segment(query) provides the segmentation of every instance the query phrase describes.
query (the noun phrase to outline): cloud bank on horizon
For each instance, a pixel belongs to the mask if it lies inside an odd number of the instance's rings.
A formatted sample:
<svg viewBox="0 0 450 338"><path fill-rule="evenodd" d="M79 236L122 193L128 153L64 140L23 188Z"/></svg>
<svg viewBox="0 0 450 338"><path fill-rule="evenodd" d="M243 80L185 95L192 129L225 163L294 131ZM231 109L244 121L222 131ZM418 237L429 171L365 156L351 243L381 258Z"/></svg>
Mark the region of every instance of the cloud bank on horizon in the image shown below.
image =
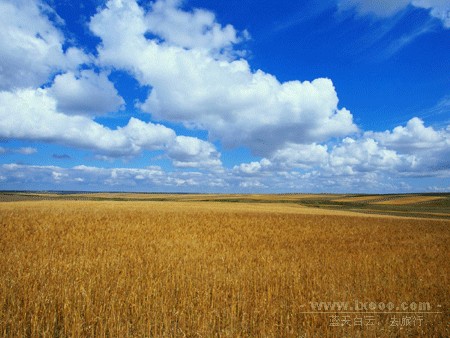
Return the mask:
<svg viewBox="0 0 450 338"><path fill-rule="evenodd" d="M384 130L366 130L357 123L361 119L341 103L332 77L319 77L308 80L280 80L276 74L252 67L252 55L244 46L254 38L251 31L220 22L212 10L187 7L189 1L171 0L144 1L128 0L108 0L84 21L84 30L95 42L93 48L83 45L81 34L69 31L69 24L49 2L34 0L0 0L0 156L0 186L6 189L190 191L222 191L265 192L312 191L379 192L421 190L446 191L450 185L450 124L427 126L423 118L412 116L403 124ZM430 17L441 22L440 31L450 27L448 1L431 0L370 2L361 0L341 0L335 10L352 11L361 15L376 15L381 21L409 7L425 9Z"/></svg>

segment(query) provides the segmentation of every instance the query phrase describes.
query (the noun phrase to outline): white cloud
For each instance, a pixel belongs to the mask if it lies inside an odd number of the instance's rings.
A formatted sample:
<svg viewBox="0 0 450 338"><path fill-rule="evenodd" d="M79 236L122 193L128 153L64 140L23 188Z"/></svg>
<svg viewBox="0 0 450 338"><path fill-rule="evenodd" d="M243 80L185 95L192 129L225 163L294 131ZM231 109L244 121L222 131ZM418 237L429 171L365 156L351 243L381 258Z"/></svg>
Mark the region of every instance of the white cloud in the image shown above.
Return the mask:
<svg viewBox="0 0 450 338"><path fill-rule="evenodd" d="M0 173L6 177L8 181L12 182L17 181L23 184L41 184L58 183L62 186L69 186L76 187L79 183L83 187L87 188L91 186L95 188L101 187L105 188L116 185L120 185L124 188L137 185L136 177L140 175L150 184L165 178L165 173L158 167L150 167L142 169L122 168L106 168L90 167L82 165L69 168L64 168L56 166L42 166L11 164L5 164L0 166Z"/></svg>
<svg viewBox="0 0 450 338"><path fill-rule="evenodd" d="M239 183L239 186L242 188L249 189L253 189L257 188L258 189L267 188L267 186L256 179L245 179Z"/></svg>
<svg viewBox="0 0 450 338"><path fill-rule="evenodd" d="M441 20L444 27L450 28L450 2L447 0L379 0L375 1L371 0L339 0L338 4L339 8L345 10L354 8L359 14L363 15L372 14L381 17L389 17L403 10L409 5L419 8L428 9L431 16Z"/></svg>
<svg viewBox="0 0 450 338"><path fill-rule="evenodd" d="M147 123L135 118L131 118L126 126L116 130L132 144L139 149L155 150L156 149L165 149L172 143L175 137L175 132L171 129L159 124Z"/></svg>
<svg viewBox="0 0 450 338"><path fill-rule="evenodd" d="M328 159L328 150L327 146L313 143L314 144L288 144L284 147L274 152L271 157L272 162L276 163L280 166L290 168L310 169L312 167L324 165Z"/></svg>
<svg viewBox="0 0 450 338"><path fill-rule="evenodd" d="M164 171L160 166L151 166L144 168L105 168L81 165L69 168L65 168L56 166L46 166L11 164L4 164L0 166L0 180L4 180L9 184L17 186L21 185L27 188L34 187L38 189L42 189L57 184L62 189L105 190L118 189L127 191L157 189L167 189L175 191L199 187L203 189L220 189L228 184L221 178L209 173L190 172Z"/></svg>
<svg viewBox="0 0 450 338"><path fill-rule="evenodd" d="M150 30L148 20L152 15L165 16L160 11L168 11L182 18L178 24L185 24L194 17L196 12L184 13L178 8L178 2L161 2L147 13L134 1L110 1L105 9L96 14L91 20L90 29L103 40L98 50L101 64L127 70L143 85L152 87L149 97L139 107L158 120L182 123L188 128L207 130L211 140L220 140L224 147L246 147L269 162L255 161L234 166L233 172L238 175L265 175L282 170L319 170L316 175L348 175L368 182L389 172L395 175L404 170L411 172L421 171L422 157L410 152L404 152L369 133L357 138L349 138L329 149L323 143L332 138L346 137L358 130L349 111L338 107L338 96L331 80L322 78L311 81L299 81L281 82L273 76L260 70L253 71L245 60L223 60L208 53L198 45L189 45L184 41L171 40L169 44L149 37L146 33ZM381 2L378 14L391 15L408 2L394 4ZM176 151L179 147L172 148L172 157L183 158L183 163L173 162L180 166L198 166L198 160L189 161L188 148L182 157ZM166 22L165 32L152 32L163 35L178 27L173 18Z"/></svg>
<svg viewBox="0 0 450 338"><path fill-rule="evenodd" d="M134 156L145 150L165 150L176 166L190 167L197 166L217 168L221 166L220 155L211 143L191 137L178 137L173 130L162 125L131 118L126 126L112 129L92 120L96 116L121 109L124 105L124 101L104 71L97 73L92 70L76 71L79 64L90 60L79 50L72 48L64 52L63 45L67 43L63 35L47 16L50 8L39 1L4 1L0 3L0 55L2 62L0 70L1 81L0 96L0 137L57 143L69 146L91 150L98 156L127 158ZM218 43L215 48L224 48L237 41L234 29L228 27L222 28L207 12L201 11L185 16L174 7L171 11L166 3L167 15L173 15L175 21L181 16L187 25L192 21L200 24L194 30L206 29L212 40ZM126 17L116 23L125 30L140 22L127 21ZM137 5L132 1L124 1L116 0L114 5L130 8ZM47 82L55 72L60 73L46 89L38 88ZM128 45L124 44L120 48L126 50ZM58 24L63 24L62 19L58 19ZM154 6L165 5L160 3Z"/></svg>
<svg viewBox="0 0 450 338"><path fill-rule="evenodd" d="M238 33L232 25L221 26L216 20L214 13L206 10L199 9L195 9L191 12L184 11L180 9L182 2L181 0L159 0L152 4L151 9L145 17L147 29L153 34L161 38L167 43L186 48L190 48L203 49L215 53L223 51L225 49L230 49L233 44L239 43L242 39L238 35Z"/></svg>
<svg viewBox="0 0 450 338"><path fill-rule="evenodd" d="M53 96L57 101L57 107L59 111L69 115L77 115L98 116L109 112L113 112L123 108L125 103L122 97L120 97L113 84L109 80L105 73L96 74L93 70L82 70L78 76L72 72L68 72L55 77L53 85L49 90L49 94Z"/></svg>
<svg viewBox="0 0 450 338"><path fill-rule="evenodd" d="M197 138L184 136L177 136L174 143L169 147L167 154L173 160L173 164L177 167L206 168L219 168L223 165L220 160L220 155L212 144L206 141L201 140Z"/></svg>
<svg viewBox="0 0 450 338"><path fill-rule="evenodd" d="M91 19L90 28L102 41L98 48L98 71L77 69L80 64L89 61L89 57L75 47L64 51L63 46L67 44L63 35L46 15L44 6L39 1L13 1L0 2L0 137L55 143L91 150L99 158L129 158L147 150L164 150L163 157L171 160L176 172L167 172L157 166L142 169L120 168L29 166L13 164L0 166L0 179L7 182L53 183L91 186L138 187L144 186L173 187L199 187L243 189L311 190L349 189L396 189L396 182L388 179L408 175L446 177L450 176L450 128L440 130L425 126L422 120L414 118L405 125L383 132L367 132L362 135L349 135L359 131L350 112L338 106L338 96L331 80L324 78L307 81L280 82L275 76L260 70L252 70L247 61L238 58L237 45L248 35L230 25L222 26L211 12L203 10L184 11L179 0L161 0L149 5L147 12L133 0L111 0ZM220 154L213 143L193 137L175 135L175 131L162 125L131 118L125 126L112 129L94 121L94 117L121 109L125 104L105 71L111 69L126 70L143 85L151 88L148 98L137 106L157 120L181 123L187 128L207 130L210 140L219 140L223 147L247 147L261 160L236 165L231 169L223 168ZM340 3L347 8L356 7L360 14L392 15L408 5L410 0L373 2L358 0L347 0ZM448 7L448 2L415 0L411 5L429 9L431 15L441 18L448 27L443 14ZM34 154L35 148L0 148L0 154ZM423 32L418 30L400 43L406 44ZM190 171L189 167L209 170L205 172ZM332 138L335 146L325 145ZM47 82L58 72L52 84Z"/></svg>
<svg viewBox="0 0 450 338"><path fill-rule="evenodd" d="M51 173L53 181L56 183L58 183L62 181L63 180L68 178L68 174L66 174L56 171L52 171Z"/></svg>
<svg viewBox="0 0 450 338"><path fill-rule="evenodd" d="M0 176L6 177L5 178L6 183L12 184L17 183L24 184L25 188L30 182L37 182L54 183L52 173L57 172L60 168L53 166L36 166L22 165L10 163L11 164L6 164L0 165Z"/></svg>
<svg viewBox="0 0 450 338"><path fill-rule="evenodd" d="M420 173L429 175L450 174L450 129L448 125L446 129L435 130L433 127L426 127L421 119L416 117L408 121L407 126L398 126L391 131L379 132L369 132L365 133L367 137L372 137L377 140L380 144L396 151L401 154L405 154L414 159L414 166L411 168L405 168L406 172Z"/></svg>
<svg viewBox="0 0 450 338"><path fill-rule="evenodd" d="M39 86L48 81L50 75L56 71L76 68L80 64L90 60L81 50L72 47L63 51L64 37L52 24L40 8L46 7L41 5L39 1L17 0L3 0L0 4L0 58L1 62L0 73L0 90L10 89L20 87Z"/></svg>
<svg viewBox="0 0 450 338"><path fill-rule="evenodd" d="M444 193L449 193L450 191L450 185L448 186L443 186L445 187L439 186L432 186L428 187L428 190L433 192Z"/></svg>
<svg viewBox="0 0 450 338"><path fill-rule="evenodd" d="M173 130L159 124L147 123L135 118L130 118L128 125L112 130L84 116L74 116L66 115L58 111L56 100L48 94L48 90L44 89L33 90L29 89L22 89L14 92L0 92L0 137L59 143L74 147L88 149L106 157L132 157L145 150L166 150L168 155L173 161L174 165L182 167L199 167L216 169L221 166L220 155L211 143L193 137L177 136Z"/></svg>
<svg viewBox="0 0 450 338"><path fill-rule="evenodd" d="M253 175L265 169L270 168L271 164L272 164L269 159L263 158L261 161L257 162L256 161L248 163L243 163L237 166L234 166L233 170L242 173L242 174Z"/></svg>
<svg viewBox="0 0 450 338"><path fill-rule="evenodd" d="M32 147L11 148L8 148L0 147L0 154L15 154L30 155L36 153L37 153L37 149Z"/></svg>
<svg viewBox="0 0 450 338"><path fill-rule="evenodd" d="M165 148L172 142L175 137L174 131L164 126L148 123L132 118L125 127L112 130L86 117L80 116L69 116L58 112L55 99L48 95L47 90L43 89L34 90L28 89L22 89L11 92L0 92L0 136L2 137L60 143L74 147L90 149L111 156L132 156L144 149L152 150Z"/></svg>
<svg viewBox="0 0 450 338"><path fill-rule="evenodd" d="M332 81L328 79L319 79L309 82L294 81L281 83L273 76L260 70L253 72L245 60L226 61L217 59L202 50L196 49L187 50L181 46L161 44L156 40L147 40L145 34L149 28L144 11L133 1L109 1L106 8L92 18L90 27L93 32L102 39L102 44L99 48L99 61L106 66L112 66L128 70L143 84L152 88L149 98L139 107L157 119L182 123L187 127L207 130L211 139L219 139L226 147L247 146L256 154L264 156L281 147L287 142L296 143L320 142L333 137L345 136L358 130L353 123L351 114L347 109L338 109L338 99Z"/></svg>
<svg viewBox="0 0 450 338"><path fill-rule="evenodd" d="M332 149L329 156L329 165L327 169L333 173L338 174L343 174L352 175L357 173L372 172L388 172L393 173L397 172L399 168L413 165L413 158L398 154L394 151L381 146L374 140L370 138L364 138L357 140L350 138L345 138L342 143Z"/></svg>
<svg viewBox="0 0 450 338"><path fill-rule="evenodd" d="M438 149L450 148L450 132L447 130L435 130L431 127L425 127L424 122L419 118L415 117L407 122L406 126L397 126L392 131L378 132L367 132L366 134L379 140L381 144L385 145L393 149L408 153L412 153L418 151L432 151Z"/></svg>
<svg viewBox="0 0 450 338"><path fill-rule="evenodd" d="M24 147L17 149L17 152L21 154L27 155L31 155L32 154L37 153L37 149L32 147Z"/></svg>
<svg viewBox="0 0 450 338"><path fill-rule="evenodd" d="M208 130L211 139L219 139L227 147L247 146L257 155L266 156L271 152L283 146L286 142L299 143L320 142L332 137L343 136L356 131L357 127L353 123L351 114L346 109L338 109L336 92L331 81L327 79L317 79L311 82L306 81L302 83L298 81L281 83L272 76L260 71L252 73L245 61L237 61L220 65L213 61L204 63L199 59L189 64L190 69L187 76L181 75L173 84L169 78L155 85L147 101L140 108L149 112L157 119L181 122L188 127Z"/></svg>
<svg viewBox="0 0 450 338"><path fill-rule="evenodd" d="M380 132L367 132L355 138L347 137L330 147L320 144L288 144L272 153L268 159L264 159L234 166L233 171L237 179L244 180L249 177L255 180L271 182L270 186L282 186L284 181L285 187L304 186L295 183L295 179L302 180L311 184L323 182L328 188L334 185L343 187L347 186L350 191L358 188L358 184L363 183L372 187L379 186L394 191L395 183L383 185L388 178L413 177L450 177L450 128L437 130L431 127L425 127L422 120L414 118L409 121L405 127L399 126L390 131Z"/></svg>

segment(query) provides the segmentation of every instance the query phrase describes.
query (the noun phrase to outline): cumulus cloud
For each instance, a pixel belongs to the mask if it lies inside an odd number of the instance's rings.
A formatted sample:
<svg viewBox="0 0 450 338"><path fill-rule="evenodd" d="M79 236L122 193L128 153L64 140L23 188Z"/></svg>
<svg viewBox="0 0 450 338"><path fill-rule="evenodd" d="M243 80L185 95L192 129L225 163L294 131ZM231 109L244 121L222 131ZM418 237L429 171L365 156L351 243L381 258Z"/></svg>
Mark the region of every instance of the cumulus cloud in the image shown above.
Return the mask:
<svg viewBox="0 0 450 338"><path fill-rule="evenodd" d="M201 140L197 138L184 136L177 136L174 143L169 147L167 154L173 160L173 164L177 167L208 168L219 168L223 165L220 160L220 154L212 144L206 141Z"/></svg>
<svg viewBox="0 0 450 338"><path fill-rule="evenodd" d="M141 169L77 166L72 168L7 164L0 166L0 180L12 183L58 184L62 186L113 186L122 189L128 187L208 187L212 189L260 189L316 191L332 191L337 189L364 190L368 187L395 190L398 185L388 178L426 175L437 177L450 176L450 130L427 127L421 119L414 118L405 125L383 132L366 132L359 135L351 113L340 106L338 96L332 81L326 78L304 81L279 81L275 76L260 70L253 70L245 59L239 59L238 45L249 35L245 31L240 32L230 25L219 25L214 14L205 10L186 11L179 0L159 0L143 8L134 0L109 0L91 20L89 26L92 32L101 38L94 70L80 70L79 65L90 60L81 50L74 48L65 49L67 42L55 23L49 20L43 3L23 0L9 1L0 2L0 138L50 142L93 151L96 156L104 158L128 158L146 151L163 150L163 158L169 158L176 169L172 173L156 166ZM176 134L174 130L163 125L131 118L125 126L112 128L95 121L96 116L120 110L125 102L107 76L110 69L125 70L137 80L141 86L150 88L148 97L136 107L150 114L153 120L179 123L190 129L207 130L210 141ZM346 0L340 3L347 8L356 7L361 14L392 15L408 5L411 1L377 2ZM242 147L250 149L260 160L237 164L232 169L222 168L221 155L212 142L217 140L223 147ZM445 2L414 0L412 5L429 9L431 15L439 17L447 7ZM0 153L33 154L36 148L0 148ZM54 154L54 158L67 158L71 156Z"/></svg>
<svg viewBox="0 0 450 338"><path fill-rule="evenodd" d="M450 128L437 130L432 127L426 127L421 119L416 117L408 121L406 126L398 126L391 131L379 132L365 132L366 135L375 139L382 145L408 156L414 159L414 166L406 170L419 173L421 172L429 175L433 175L441 173L450 173Z"/></svg>
<svg viewBox="0 0 450 338"><path fill-rule="evenodd" d="M39 86L47 82L52 73L62 70L75 69L78 65L89 61L89 57L82 51L74 47L63 49L64 37L60 32L50 21L44 13L45 6L38 1L16 0L5 0L0 3L0 58L1 62L0 73L0 90L22 87Z"/></svg>
<svg viewBox="0 0 450 338"><path fill-rule="evenodd" d="M338 107L338 96L331 80L321 78L310 81L291 81L282 83L274 76L259 70L253 71L245 59L224 60L202 50L201 46L173 39L166 43L145 34L150 31L155 34L168 34L169 26L176 28L175 19L166 21L167 31L158 33L149 26L149 18L172 14L181 18L178 24L183 25L195 20L196 12L181 12L178 1L158 2L147 13L134 1L109 1L106 7L92 18L89 28L103 40L98 49L100 62L106 66L112 66L127 70L142 84L152 88L148 97L139 107L158 120L182 123L187 128L207 130L211 140L219 140L226 147L247 146L254 154L264 157L263 161L239 164L233 168L233 172L245 175L281 170L319 168L324 172L353 174L357 173L397 171L407 168L412 171L417 170L418 157L404 152L369 133L359 138L352 138L347 136L358 131L350 111ZM390 15L408 3L389 3L380 2L379 15ZM329 149L324 143L329 139L347 137L344 142ZM195 165L196 161L185 160L183 166ZM364 8L369 12L371 7L366 4ZM214 22L214 15L210 16L210 22ZM176 156L176 146L171 153Z"/></svg>
<svg viewBox="0 0 450 338"><path fill-rule="evenodd" d="M402 167L410 167L414 165L414 160L410 157L398 154L395 151L379 145L376 141L370 138L364 138L357 140L350 138L345 138L341 144L334 147L330 153L328 170L337 174L346 174L350 175L363 172L378 172L382 171L394 173Z"/></svg>
<svg viewBox="0 0 450 338"><path fill-rule="evenodd" d="M191 137L177 136L173 130L162 125L144 121L131 117L126 126L112 130L84 116L72 116L64 114L58 111L57 102L45 89L21 89L13 92L0 92L0 137L32 140L65 144L74 147L88 149L110 157L132 157L145 150L166 150L176 165L190 167L195 165L204 166L221 166L220 155L211 143Z"/></svg>
<svg viewBox="0 0 450 338"><path fill-rule="evenodd" d="M98 116L109 112L113 112L123 108L125 103L123 99L118 93L114 86L105 73L98 74L91 70L83 70L77 75L73 72L68 72L55 77L54 82L49 90L49 94L53 96L57 101L57 106L58 110L70 115L77 115Z"/></svg>
<svg viewBox="0 0 450 338"><path fill-rule="evenodd" d="M180 9L182 2L181 0L159 0L152 4L150 11L145 16L145 21L148 31L162 39L167 43L186 48L190 48L203 49L215 53L229 49L235 44L241 42L243 38L247 37L249 33L243 32L240 37L234 27L228 24L224 27L217 22L214 13L206 10L199 9L195 9L191 12L184 11Z"/></svg>
<svg viewBox="0 0 450 338"><path fill-rule="evenodd" d="M350 112L343 108L339 110L337 95L331 79L317 79L313 81L293 81L281 83L272 75L259 70L253 72L245 60L221 60L199 49L186 49L182 46L162 44L156 39L146 39L146 33L149 29L144 10L134 1L109 1L106 7L92 18L90 25L91 30L102 39L102 45L98 48L99 59L102 64L125 69L134 75L142 85L151 86L152 90L148 98L139 108L150 113L155 119L183 123L186 127L207 130L211 139L219 139L226 147L247 146L256 154L265 155L282 146L287 142L300 143L320 142L333 137L345 136L357 130Z"/></svg>
<svg viewBox="0 0 450 338"><path fill-rule="evenodd" d="M304 174L303 179L311 179L313 175L317 179L345 177L357 180L365 179L380 183L387 176L397 177L408 176L419 176L442 177L450 175L450 128L437 130L432 127L426 127L423 121L417 118L413 118L404 126L399 126L384 132L367 132L356 137L347 137L331 146L320 144L294 144L290 143L270 154L268 158L264 158L260 161L255 161L234 166L234 173L245 176L250 175L255 178L260 177L266 177L270 174L280 175L285 174L291 179L293 175L285 173L299 171Z"/></svg>
<svg viewBox="0 0 450 338"><path fill-rule="evenodd" d="M260 161L255 161L248 163L242 163L239 165L233 167L234 171L237 171L243 174L252 175L253 175L260 172L265 169L270 168L271 164L270 160L264 158Z"/></svg>
<svg viewBox="0 0 450 338"><path fill-rule="evenodd" d="M56 100L47 94L47 90L43 89L34 90L30 89L22 89L12 92L0 92L0 137L62 143L76 147L90 149L113 156L126 156L134 155L143 149L160 149L171 143L175 136L174 131L161 125L148 123L132 118L125 127L112 130L86 117L80 116L70 116L60 113L57 109Z"/></svg>
<svg viewBox="0 0 450 338"><path fill-rule="evenodd" d="M314 143L312 144L293 144L291 143L273 153L271 157L272 161L280 166L288 168L294 168L309 169L317 166L321 166L327 162L328 158L328 146Z"/></svg>
<svg viewBox="0 0 450 338"><path fill-rule="evenodd" d="M381 17L389 17L399 12L407 7L408 5L429 10L430 15L441 20L444 27L450 28L450 2L447 0L395 0L397 1L389 0L379 0L375 1L369 0L339 0L338 5L341 9L355 9L359 14L363 15L372 14Z"/></svg>
<svg viewBox="0 0 450 338"><path fill-rule="evenodd" d="M217 168L221 166L220 155L211 143L191 137L177 136L173 130L162 125L131 118L125 126L111 129L93 120L94 117L123 108L125 103L104 71L97 72L87 69L79 71L77 66L90 60L83 52L75 48L63 49L67 42L55 23L48 18L50 8L39 1L4 1L0 3L0 55L1 59L0 76L0 137L57 143L73 147L87 149L104 158L118 157L125 158L134 156L145 150L165 150L176 167L188 167ZM171 1L165 2L160 1L154 4L153 16L145 18L148 22L157 22L162 17L170 19L172 24L180 23L179 29L193 25L189 35L192 41L185 40L186 47L213 43L212 49L223 49L239 40L232 26L221 27L210 12L202 11L185 13L177 9L179 3ZM122 1L118 0L107 4L109 5L141 8L133 1ZM117 26L126 27L134 27L138 22L128 21L126 16L117 21ZM166 31L169 26L165 26L160 33L170 44L174 38L173 31ZM58 73L51 84L46 84L54 73ZM126 50L127 45L123 44L120 48ZM57 24L64 24L60 18ZM131 48L130 52L135 52L136 48ZM157 59L153 66L158 67ZM57 14L51 14L57 18Z"/></svg>
<svg viewBox="0 0 450 338"><path fill-rule="evenodd" d="M399 151L410 153L417 151L429 151L450 148L450 135L449 130L436 130L432 127L426 127L420 118L415 117L407 122L406 126L397 126L391 131L388 130L384 132L367 132L366 134L375 138L381 142L382 144Z"/></svg>
<svg viewBox="0 0 450 338"><path fill-rule="evenodd" d="M332 82L327 79L317 79L311 82L301 82L297 81L282 83L272 76L260 71L252 74L246 61L239 61L221 66L213 62L208 66L199 62L192 65L199 70L190 72L193 78L181 78L171 86L168 81L155 86L147 101L140 108L149 112L157 119L184 123L188 127L208 130L211 139L219 139L227 147L247 146L257 155L264 156L288 142L297 143L322 142L332 137L343 136L358 130L353 123L351 113L345 109L338 109L337 105L338 99Z"/></svg>

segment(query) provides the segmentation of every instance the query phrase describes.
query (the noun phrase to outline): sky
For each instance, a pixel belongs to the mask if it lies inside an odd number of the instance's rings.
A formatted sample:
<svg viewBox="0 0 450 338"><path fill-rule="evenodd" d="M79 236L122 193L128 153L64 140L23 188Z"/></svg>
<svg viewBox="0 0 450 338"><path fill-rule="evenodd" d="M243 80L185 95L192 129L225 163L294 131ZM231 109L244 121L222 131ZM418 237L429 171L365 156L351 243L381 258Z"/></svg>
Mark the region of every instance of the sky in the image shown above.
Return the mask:
<svg viewBox="0 0 450 338"><path fill-rule="evenodd" d="M81 0L0 0L0 190L22 190L241 193L383 193L450 192L450 0L330 0L308 1L230 0L226 1L186 0Z"/></svg>

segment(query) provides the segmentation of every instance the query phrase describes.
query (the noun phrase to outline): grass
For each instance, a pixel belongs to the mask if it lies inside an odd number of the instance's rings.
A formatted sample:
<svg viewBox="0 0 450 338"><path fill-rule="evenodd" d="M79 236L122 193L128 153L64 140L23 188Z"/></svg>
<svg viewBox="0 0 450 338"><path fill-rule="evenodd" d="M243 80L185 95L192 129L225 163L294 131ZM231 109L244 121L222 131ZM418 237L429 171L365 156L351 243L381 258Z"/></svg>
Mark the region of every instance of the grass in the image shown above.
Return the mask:
<svg viewBox="0 0 450 338"><path fill-rule="evenodd" d="M7 337L253 337L299 337L306 333L308 337L410 337L448 337L449 265L450 230L448 220L416 219L357 214L352 212L305 207L296 203L232 203L188 201L179 202L135 201L25 201L0 204L0 335ZM377 326L349 327L330 327L330 314L304 314L310 309L310 302L355 300L381 302L429 302L434 310L441 309L441 314L424 313L421 326L391 327L392 314L376 314Z"/></svg>

